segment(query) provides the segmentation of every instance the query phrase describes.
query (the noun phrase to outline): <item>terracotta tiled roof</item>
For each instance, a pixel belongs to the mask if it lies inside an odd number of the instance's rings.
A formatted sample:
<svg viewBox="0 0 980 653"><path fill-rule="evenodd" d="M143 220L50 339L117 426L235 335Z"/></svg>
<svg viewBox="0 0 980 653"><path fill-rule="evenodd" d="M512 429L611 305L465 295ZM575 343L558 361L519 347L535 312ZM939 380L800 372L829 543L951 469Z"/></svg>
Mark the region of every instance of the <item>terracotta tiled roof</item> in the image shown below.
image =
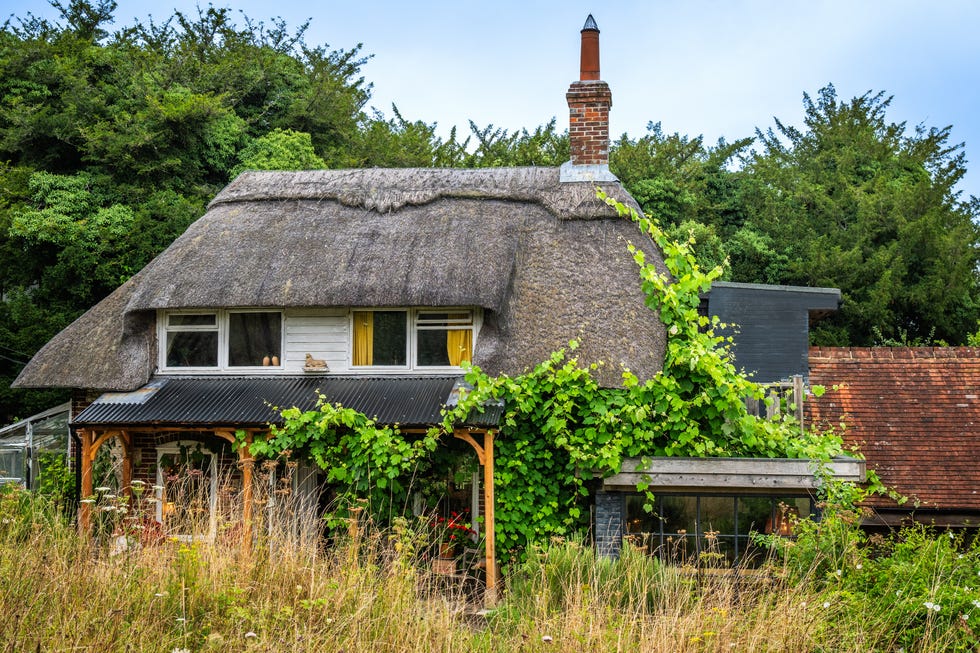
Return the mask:
<svg viewBox="0 0 980 653"><path fill-rule="evenodd" d="M883 483L909 498L907 508L916 506L947 511L980 511L980 348L810 348L810 384L826 385L827 391L823 397L806 401L806 411L809 424L836 425L845 420L845 442L859 447L866 457L869 470L876 470ZM872 503L882 508L896 506L892 500L877 497Z"/></svg>

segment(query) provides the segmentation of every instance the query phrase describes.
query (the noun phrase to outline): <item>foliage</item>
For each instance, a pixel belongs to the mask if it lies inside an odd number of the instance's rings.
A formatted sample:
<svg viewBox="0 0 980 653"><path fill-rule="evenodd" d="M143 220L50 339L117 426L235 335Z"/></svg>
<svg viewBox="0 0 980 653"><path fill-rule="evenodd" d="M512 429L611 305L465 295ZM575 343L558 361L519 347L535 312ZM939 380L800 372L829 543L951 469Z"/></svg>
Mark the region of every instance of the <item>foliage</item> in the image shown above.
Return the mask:
<svg viewBox="0 0 980 653"><path fill-rule="evenodd" d="M306 170L324 168L326 164L314 151L310 134L276 128L271 132L254 140L239 153L240 162L231 171L232 176L236 176L244 170Z"/></svg>
<svg viewBox="0 0 980 653"><path fill-rule="evenodd" d="M794 525L795 536L791 541L774 535L763 538L781 554L775 564L788 583L814 589L827 597L823 605L845 614L864 613L868 632L889 633L889 649L922 650L939 634L949 635L956 645L947 650L971 650L980 643L970 618L980 611L980 548L975 538L970 542L951 531L933 530L921 525L905 527L889 536L870 535L860 527L867 510L858 506L864 495L851 486L828 483L820 521L803 520Z"/></svg>
<svg viewBox="0 0 980 653"><path fill-rule="evenodd" d="M395 426L381 426L358 411L329 403L321 394L315 410L302 411L295 407L282 410L283 426L272 426L269 438L255 440L248 449L253 455L273 459L280 457L302 457L310 459L327 472L327 481L340 487L341 498L334 518L346 517L350 508L357 504L357 499L364 499L370 513L387 519L399 514L406 508L413 475L422 461L436 449L438 442L436 434L431 432L417 438L409 438ZM246 434L238 432L239 446L244 446Z"/></svg>
<svg viewBox="0 0 980 653"><path fill-rule="evenodd" d="M664 565L640 549L627 547L618 561L597 557L594 550L573 540L553 540L531 550L527 560L511 572L501 601L477 623L465 608L480 600L457 580L435 574L426 555L425 535L406 520L396 520L391 529L378 530L365 522L357 533L325 549L317 539L318 525L304 520L304 545L292 547L271 538L247 557L233 547L159 539L126 549L95 545L80 538L72 524L35 495L0 487L0 574L5 579L0 606L10 618L0 621L0 638L10 650L189 650L200 651L419 650L486 651L507 650L702 651L758 649L762 641L766 651L974 651L980 642L974 632L980 596L975 583L980 566L976 550L956 537L916 529L883 539L829 572L787 572L780 567L735 574L691 574L691 570ZM286 514L278 533L296 530L295 514Z"/></svg>
<svg viewBox="0 0 980 653"><path fill-rule="evenodd" d="M976 324L980 308L976 273L979 250L976 203L960 202L954 186L966 171L962 146L949 144L950 128L929 128L919 125L909 133L904 123L890 123L885 117L892 98L870 92L849 101L839 100L832 85L824 87L815 99L804 94L805 131L776 121L776 129L757 133L761 149L748 158L744 172L753 180L743 195L748 215L746 224L769 240L782 259L775 280L788 284L839 287L844 301L839 312L813 333L818 344L867 345L873 343L875 326L885 338L916 340L933 338L954 344L963 343Z"/></svg>

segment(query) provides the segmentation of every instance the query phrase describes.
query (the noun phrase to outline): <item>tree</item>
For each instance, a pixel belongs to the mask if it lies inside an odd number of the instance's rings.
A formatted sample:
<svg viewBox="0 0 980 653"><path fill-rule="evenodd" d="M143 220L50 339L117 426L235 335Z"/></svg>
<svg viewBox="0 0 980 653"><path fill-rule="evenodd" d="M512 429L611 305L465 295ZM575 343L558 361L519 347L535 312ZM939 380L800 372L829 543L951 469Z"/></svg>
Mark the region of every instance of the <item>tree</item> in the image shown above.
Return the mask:
<svg viewBox="0 0 980 653"><path fill-rule="evenodd" d="M745 170L753 182L746 187L747 225L763 239L756 251L776 250L764 256L779 283L840 287L844 301L838 314L817 330L815 341L821 344L871 345L875 327L887 338L935 338L951 343L962 343L976 327L978 314L978 255L977 202L962 203L954 186L966 171L962 145L949 145L950 128L927 128L919 124L910 134L904 123L889 123L885 115L892 98L870 92L846 102L839 100L832 85L820 90L816 100L804 94L805 131L776 122L776 129L757 133L761 149L750 155Z"/></svg>

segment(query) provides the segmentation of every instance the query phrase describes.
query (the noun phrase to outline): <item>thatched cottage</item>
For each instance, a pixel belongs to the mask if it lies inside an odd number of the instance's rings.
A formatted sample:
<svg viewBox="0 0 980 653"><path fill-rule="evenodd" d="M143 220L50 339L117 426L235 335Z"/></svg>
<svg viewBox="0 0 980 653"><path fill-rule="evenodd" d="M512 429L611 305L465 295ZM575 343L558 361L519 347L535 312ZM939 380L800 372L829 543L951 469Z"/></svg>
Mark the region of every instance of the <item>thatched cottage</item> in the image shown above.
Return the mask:
<svg viewBox="0 0 980 653"><path fill-rule="evenodd" d="M647 236L595 197L597 185L624 204L636 205L608 169L610 90L599 78L597 28L591 17L582 31L581 79L569 87L571 160L560 168L512 168L479 170L391 169L243 173L215 197L205 214L151 263L50 341L14 382L17 387L67 387L73 390L71 423L77 442L82 497L93 494L92 462L103 443L115 443L121 453L123 485L135 479L165 489L182 462L212 498L206 511L219 513L217 468L240 460L231 481L246 495L239 519L250 528L253 462L244 448L232 454L235 431L259 438L279 416L272 406L313 407L317 390L333 401L406 428L434 425L462 377L462 361L470 361L490 373L520 374L575 337L582 342L576 353L581 364L600 363L598 381L618 385L624 366L643 379L661 370L666 338L664 326L645 304L628 241L645 251L648 261L659 261L659 252ZM492 557L492 436L500 411L488 410L458 435L473 444L484 466L488 551ZM597 518L613 548L624 532L630 478L620 477L600 496ZM807 496L813 476L802 466L779 488L780 496ZM714 489L731 492L740 482L755 483L746 471L729 471ZM163 522L181 507L163 495L156 517ZM765 498L762 519L773 512L776 499ZM684 497L675 508L699 504Z"/></svg>

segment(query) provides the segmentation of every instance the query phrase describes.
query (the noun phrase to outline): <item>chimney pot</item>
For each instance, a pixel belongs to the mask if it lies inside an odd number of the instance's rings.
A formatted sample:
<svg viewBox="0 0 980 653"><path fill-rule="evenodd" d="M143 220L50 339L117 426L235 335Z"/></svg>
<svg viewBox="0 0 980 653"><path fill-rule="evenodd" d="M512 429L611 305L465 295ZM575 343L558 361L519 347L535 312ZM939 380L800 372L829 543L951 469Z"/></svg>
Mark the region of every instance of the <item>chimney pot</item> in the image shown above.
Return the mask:
<svg viewBox="0 0 980 653"><path fill-rule="evenodd" d="M580 80L600 80L599 34L600 32L592 15L590 13L581 32Z"/></svg>

